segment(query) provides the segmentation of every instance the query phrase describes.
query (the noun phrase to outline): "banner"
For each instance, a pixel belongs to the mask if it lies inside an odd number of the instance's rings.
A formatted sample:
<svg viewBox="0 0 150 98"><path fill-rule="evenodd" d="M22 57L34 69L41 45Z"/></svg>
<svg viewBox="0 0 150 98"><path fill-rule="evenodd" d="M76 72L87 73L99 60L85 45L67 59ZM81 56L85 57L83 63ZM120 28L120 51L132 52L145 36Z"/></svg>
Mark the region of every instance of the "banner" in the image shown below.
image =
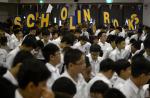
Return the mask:
<svg viewBox="0 0 150 98"><path fill-rule="evenodd" d="M69 16L69 7L65 4L51 4L53 8L51 12L52 13L46 13L46 12L48 5L49 4L45 4L42 6L38 7L39 5L33 5L33 10L32 8L25 10L24 7L20 6L19 11L19 16L16 17L14 21L16 25L17 24L20 24L21 26L21 22L25 20L23 18L25 15L27 23L27 27L31 27L35 26L35 21L40 18L36 18L39 17L40 17L41 21L41 27L47 27L49 23L54 23L54 21L59 24L59 21L62 21L62 24L64 21L68 21L69 24L70 22L70 29L74 29L76 24L80 24L84 22L91 22L89 23L95 22L96 24L96 26L105 25L103 24L108 24L112 23L115 27L127 25L129 28L129 30L134 30L136 29L136 25L142 24L143 12L143 5L141 4L108 4L110 5L102 4L78 4L76 10L74 11L75 15L76 16ZM35 13L39 12L38 17ZM36 7L34 6L38 6Z"/></svg>

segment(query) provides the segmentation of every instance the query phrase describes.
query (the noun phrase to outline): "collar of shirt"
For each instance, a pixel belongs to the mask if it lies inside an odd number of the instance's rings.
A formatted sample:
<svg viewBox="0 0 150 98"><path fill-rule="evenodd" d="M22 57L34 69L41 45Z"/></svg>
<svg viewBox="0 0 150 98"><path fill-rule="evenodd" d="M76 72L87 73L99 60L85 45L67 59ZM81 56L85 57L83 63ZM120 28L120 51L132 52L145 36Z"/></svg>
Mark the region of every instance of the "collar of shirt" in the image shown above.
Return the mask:
<svg viewBox="0 0 150 98"><path fill-rule="evenodd" d="M133 89L136 94L138 94L140 90L133 82L131 79L128 79L127 81L129 86Z"/></svg>
<svg viewBox="0 0 150 98"><path fill-rule="evenodd" d="M53 66L52 64L48 63L46 63L46 67L47 67L49 71L57 73L58 71L59 73L59 69L58 68Z"/></svg>
<svg viewBox="0 0 150 98"><path fill-rule="evenodd" d="M8 69L7 72L2 76L11 82L13 84L17 86L18 84L18 82L15 78Z"/></svg>
<svg viewBox="0 0 150 98"><path fill-rule="evenodd" d="M17 89L15 92L15 98L23 98L23 97L19 92Z"/></svg>

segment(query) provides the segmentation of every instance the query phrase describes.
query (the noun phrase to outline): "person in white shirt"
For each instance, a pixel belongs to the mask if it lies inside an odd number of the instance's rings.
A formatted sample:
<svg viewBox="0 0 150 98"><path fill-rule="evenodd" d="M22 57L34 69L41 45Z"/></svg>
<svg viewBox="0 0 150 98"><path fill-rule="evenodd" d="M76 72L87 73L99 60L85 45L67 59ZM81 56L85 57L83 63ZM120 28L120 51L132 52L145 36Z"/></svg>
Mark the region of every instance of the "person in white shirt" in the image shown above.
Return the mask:
<svg viewBox="0 0 150 98"><path fill-rule="evenodd" d="M132 35L130 38L130 39L134 39L138 41L144 41L145 37L143 36L143 32L142 28L139 28L136 34Z"/></svg>
<svg viewBox="0 0 150 98"><path fill-rule="evenodd" d="M14 59L14 58L19 51L22 50L30 51L30 52L34 49L36 48L36 41L35 37L31 35L27 35L23 41L21 45L22 46L19 46L13 50L7 55L6 60L6 68L10 69L12 65L12 63Z"/></svg>
<svg viewBox="0 0 150 98"><path fill-rule="evenodd" d="M61 57L60 56L60 51L58 46L52 43L50 43L46 45L42 50L42 52L46 62L46 66L48 69L52 74L51 78L49 80L48 78L47 85L49 88L50 90L51 88L51 87L55 80L59 78L60 76L59 69L57 68L58 66L56 65L60 64Z"/></svg>
<svg viewBox="0 0 150 98"><path fill-rule="evenodd" d="M51 73L47 68L42 62L38 60L33 58L28 58L30 59L27 59L22 62L22 66L20 66L19 73L18 71L17 78L19 86L19 87L15 92L15 97L13 98L42 98L40 97L45 98L54 98L54 96L52 92L48 91L47 86L46 88L46 83L47 79L51 76Z"/></svg>
<svg viewBox="0 0 150 98"><path fill-rule="evenodd" d="M18 30L13 30L14 34L11 35L11 42L10 40L8 47L9 45L9 48L13 50L14 49L19 46L22 42L23 38L23 34L21 30L17 29Z"/></svg>
<svg viewBox="0 0 150 98"><path fill-rule="evenodd" d="M106 32L100 32L98 35L99 39L100 39L98 44L100 45L101 49L103 52L104 55L107 51L108 49L109 48L111 47L110 43L108 43L106 42L107 38Z"/></svg>
<svg viewBox="0 0 150 98"><path fill-rule="evenodd" d="M82 26L81 32L82 31L81 35L79 36L86 36L89 40L89 32L87 32L87 27L84 23Z"/></svg>
<svg viewBox="0 0 150 98"><path fill-rule="evenodd" d="M109 58L109 54L116 48L116 44L115 41L117 37L116 35L109 35L107 38L107 42L110 43L111 47L107 48L105 51L105 53L103 53L103 59L108 58Z"/></svg>
<svg viewBox="0 0 150 98"><path fill-rule="evenodd" d="M86 56L89 57L89 61L92 69L92 76L94 76L99 72L100 68L100 65L99 67L101 60L102 62L102 59L104 58L100 57L101 52L102 52L101 48L98 44L95 44L91 45L90 49L90 53Z"/></svg>
<svg viewBox="0 0 150 98"><path fill-rule="evenodd" d="M131 73L131 65L128 61L124 59L121 59L115 62L115 72L116 72L118 76L116 81L115 82L113 86L115 88L121 88L124 84L126 80L130 77Z"/></svg>
<svg viewBox="0 0 150 98"><path fill-rule="evenodd" d="M131 63L131 75L130 79L128 79L125 83L120 89L124 94L126 97L127 98L145 98L149 96L145 96L145 93L143 89L143 85L145 85L148 81L150 78L150 63L147 59L146 60L144 56L140 55L136 55L132 58Z"/></svg>
<svg viewBox="0 0 150 98"><path fill-rule="evenodd" d="M84 92L85 94L86 80L85 82L84 78L81 73L83 70L85 66L85 57L84 55L80 50L76 49L71 49L67 51L66 52L64 56L64 63L66 68L65 72L60 76L62 77L66 77L68 78L75 83L77 89L77 93L75 94L74 98L87 98L83 95L85 95Z"/></svg>
<svg viewBox="0 0 150 98"><path fill-rule="evenodd" d="M73 45L73 49L74 48L81 50L83 53L88 54L90 49L91 43L89 43L87 37L86 36L82 36L78 39L80 39L80 41Z"/></svg>
<svg viewBox="0 0 150 98"><path fill-rule="evenodd" d="M44 44L45 47L49 42L50 44L50 32L45 28L43 28L42 31L42 41Z"/></svg>
<svg viewBox="0 0 150 98"><path fill-rule="evenodd" d="M125 49L125 39L122 37L117 37L115 42L116 44L116 48L109 54L109 58L110 58L115 61L119 60L120 59L128 59L128 58L130 54L130 52L126 50Z"/></svg>

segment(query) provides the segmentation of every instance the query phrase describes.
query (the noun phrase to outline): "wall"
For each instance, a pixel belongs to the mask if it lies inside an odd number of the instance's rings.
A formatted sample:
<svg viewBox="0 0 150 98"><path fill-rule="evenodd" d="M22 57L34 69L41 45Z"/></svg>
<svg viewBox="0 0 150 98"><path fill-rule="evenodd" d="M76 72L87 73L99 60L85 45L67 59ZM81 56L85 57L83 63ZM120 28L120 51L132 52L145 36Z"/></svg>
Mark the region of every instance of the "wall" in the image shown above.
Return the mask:
<svg viewBox="0 0 150 98"><path fill-rule="evenodd" d="M150 0L144 0L143 13L143 24L149 27L150 27Z"/></svg>

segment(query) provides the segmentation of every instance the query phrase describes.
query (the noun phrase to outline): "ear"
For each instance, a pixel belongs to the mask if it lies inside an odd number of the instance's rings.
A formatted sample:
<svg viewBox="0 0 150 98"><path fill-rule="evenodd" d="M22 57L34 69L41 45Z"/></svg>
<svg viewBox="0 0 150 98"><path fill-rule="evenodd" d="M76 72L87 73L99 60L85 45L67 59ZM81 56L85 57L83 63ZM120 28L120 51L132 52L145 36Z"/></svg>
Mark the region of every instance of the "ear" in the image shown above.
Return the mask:
<svg viewBox="0 0 150 98"><path fill-rule="evenodd" d="M33 92L35 88L35 86L33 82L29 82L27 86L26 87L27 91L29 92Z"/></svg>

